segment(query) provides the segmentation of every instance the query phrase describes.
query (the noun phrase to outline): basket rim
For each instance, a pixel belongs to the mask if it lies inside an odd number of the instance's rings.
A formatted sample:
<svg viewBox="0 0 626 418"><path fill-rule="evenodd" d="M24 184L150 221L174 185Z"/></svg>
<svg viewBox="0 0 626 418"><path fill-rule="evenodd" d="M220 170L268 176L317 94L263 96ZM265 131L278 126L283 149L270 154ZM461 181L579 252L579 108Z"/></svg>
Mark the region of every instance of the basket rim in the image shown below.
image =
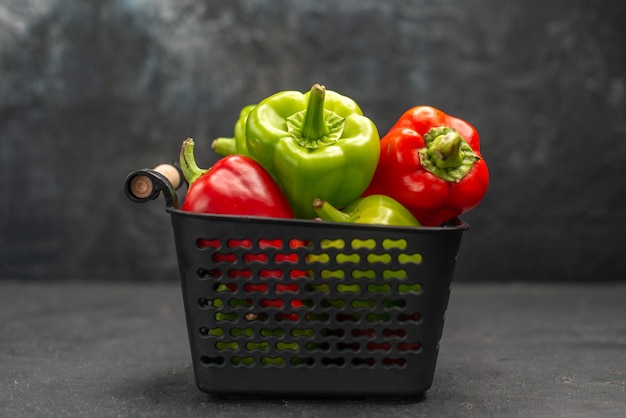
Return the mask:
<svg viewBox="0 0 626 418"><path fill-rule="evenodd" d="M191 212L172 207L167 207L166 210L171 216L176 216L188 218L204 219L208 221L220 221L250 223L278 224L285 225L313 225L324 228L341 229L372 230L408 231L430 233L452 233L461 232L469 229L470 225L466 223L459 218L455 218L443 225L439 226L426 226L412 227L374 224L361 224L337 222L330 222L312 219L284 218L279 218L249 215L235 215L215 214Z"/></svg>

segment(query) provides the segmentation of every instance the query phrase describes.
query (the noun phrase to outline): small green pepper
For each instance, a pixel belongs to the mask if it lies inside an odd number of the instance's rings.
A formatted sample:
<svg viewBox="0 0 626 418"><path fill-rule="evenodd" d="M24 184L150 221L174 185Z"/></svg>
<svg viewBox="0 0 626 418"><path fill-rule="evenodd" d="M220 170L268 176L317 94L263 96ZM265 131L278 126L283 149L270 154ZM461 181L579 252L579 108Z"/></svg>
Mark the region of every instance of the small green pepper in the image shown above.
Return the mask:
<svg viewBox="0 0 626 418"><path fill-rule="evenodd" d="M282 188L298 218L312 218L316 215L311 203L316 197L323 199L338 207L343 207L359 197L368 186L376 169L380 153L379 134L374 122L364 116L358 104L351 99L317 84L307 93L285 91L277 93L261 101L248 115L246 127L247 149L251 157L261 163Z"/></svg>
<svg viewBox="0 0 626 418"><path fill-rule="evenodd" d="M253 104L244 107L240 112L239 117L234 127L234 137L220 137L215 139L212 144L213 150L218 154L224 156L232 155L233 154L248 155L248 151L246 141L246 126L247 118L252 109L257 105Z"/></svg>
<svg viewBox="0 0 626 418"><path fill-rule="evenodd" d="M313 203L313 208L321 219L325 221L364 224L374 224L396 226L420 226L418 220L403 206L398 202L392 198L384 195L372 195L358 199L341 211L322 199L315 199Z"/></svg>

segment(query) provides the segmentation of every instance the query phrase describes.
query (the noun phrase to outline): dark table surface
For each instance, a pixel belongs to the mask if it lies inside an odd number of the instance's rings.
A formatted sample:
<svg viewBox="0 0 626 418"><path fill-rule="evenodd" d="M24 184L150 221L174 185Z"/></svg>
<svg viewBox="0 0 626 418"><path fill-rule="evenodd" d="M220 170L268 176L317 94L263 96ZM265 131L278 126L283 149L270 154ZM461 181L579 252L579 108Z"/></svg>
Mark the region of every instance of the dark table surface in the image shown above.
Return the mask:
<svg viewBox="0 0 626 418"><path fill-rule="evenodd" d="M57 283L2 281L0 285L0 417L228 417L249 416L272 417L332 417L336 416L391 417L486 417L601 417L626 417L626 284L577 285L565 284L482 284L454 283L433 386L422 399L371 400L360 399L223 399L202 393L195 387L187 337L181 294L178 284L96 283L65 282Z"/></svg>

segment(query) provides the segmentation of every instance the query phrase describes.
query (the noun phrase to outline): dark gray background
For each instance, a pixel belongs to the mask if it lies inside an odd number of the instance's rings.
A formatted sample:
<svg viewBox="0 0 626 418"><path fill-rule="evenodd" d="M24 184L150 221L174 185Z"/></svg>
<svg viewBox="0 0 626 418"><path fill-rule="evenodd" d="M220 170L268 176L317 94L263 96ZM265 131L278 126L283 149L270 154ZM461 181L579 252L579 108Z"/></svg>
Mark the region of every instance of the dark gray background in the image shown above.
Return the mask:
<svg viewBox="0 0 626 418"><path fill-rule="evenodd" d="M429 104L474 123L481 133L483 152L491 171L491 187L481 206L463 218L473 226L464 238L455 280L605 281L626 279L626 228L622 218L626 210L623 160L626 156L626 94L625 3L616 1L552 0L517 2L490 0L346 1L38 0L2 0L0 8L0 278L142 280L177 280L177 271L171 226L162 201L140 206L128 201L122 191L123 180L130 171L176 158L181 141L189 135L196 139L199 164L209 166L216 158L208 146L214 137L230 134L240 108L282 89L308 90L315 81L354 98L384 134L402 112L417 104Z"/></svg>

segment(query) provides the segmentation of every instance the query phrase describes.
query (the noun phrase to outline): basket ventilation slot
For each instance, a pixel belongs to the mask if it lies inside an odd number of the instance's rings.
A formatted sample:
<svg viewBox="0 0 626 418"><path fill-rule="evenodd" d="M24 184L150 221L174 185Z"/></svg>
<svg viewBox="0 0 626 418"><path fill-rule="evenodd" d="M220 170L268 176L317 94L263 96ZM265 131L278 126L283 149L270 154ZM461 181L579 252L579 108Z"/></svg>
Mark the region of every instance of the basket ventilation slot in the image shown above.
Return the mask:
<svg viewBox="0 0 626 418"><path fill-rule="evenodd" d="M198 297L195 307L207 323L196 331L207 342L205 352L200 355L200 364L207 367L218 367L228 363L238 367L309 367L404 368L409 356L421 353L422 342L409 339L411 327L419 327L422 321L421 313L407 310L412 298L418 298L424 291L419 277L411 277L410 271L423 262L422 254L408 252L405 239L325 239L315 242L308 239L266 239L201 237L196 240L196 247L211 264L196 267L197 280L206 282L206 293Z"/></svg>

